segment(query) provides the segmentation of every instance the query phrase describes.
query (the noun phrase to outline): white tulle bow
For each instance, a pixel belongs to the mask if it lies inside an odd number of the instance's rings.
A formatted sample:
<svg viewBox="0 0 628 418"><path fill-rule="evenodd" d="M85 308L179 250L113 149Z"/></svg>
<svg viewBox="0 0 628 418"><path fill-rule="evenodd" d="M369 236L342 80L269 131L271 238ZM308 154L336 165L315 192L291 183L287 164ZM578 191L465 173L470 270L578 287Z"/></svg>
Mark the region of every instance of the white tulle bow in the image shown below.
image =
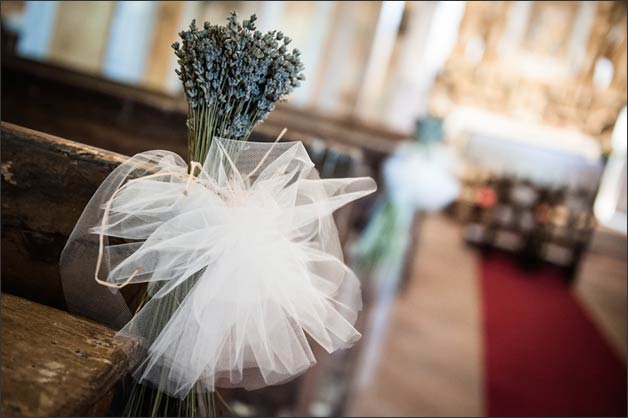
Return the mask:
<svg viewBox="0 0 628 418"><path fill-rule="evenodd" d="M360 283L353 273L345 266L332 211L375 190L375 182L369 178L320 179L301 142L270 144L214 139L204 165L193 164L191 168L177 155L167 151L151 151L138 154L114 170L105 180L86 207L63 251L60 266L69 310L121 328L120 334L140 337L148 354L134 375L141 381L150 382L173 396L183 397L196 385L211 391L217 386L241 386L251 389L284 382L306 370L315 362L306 334L330 352L351 345L361 336L353 326L361 306ZM132 317L117 287L142 282L148 283L151 299Z"/></svg>

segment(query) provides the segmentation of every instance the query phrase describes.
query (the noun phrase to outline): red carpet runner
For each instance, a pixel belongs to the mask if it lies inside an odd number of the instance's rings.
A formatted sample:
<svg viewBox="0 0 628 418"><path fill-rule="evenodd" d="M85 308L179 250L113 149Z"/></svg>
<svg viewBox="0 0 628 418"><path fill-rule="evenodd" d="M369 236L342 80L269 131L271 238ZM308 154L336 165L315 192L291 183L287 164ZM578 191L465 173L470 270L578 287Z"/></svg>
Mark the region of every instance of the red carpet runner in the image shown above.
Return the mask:
<svg viewBox="0 0 628 418"><path fill-rule="evenodd" d="M492 416L626 416L627 394L625 365L611 348L557 274L550 268L525 273L504 256L485 257L481 262L482 292L484 311L487 413Z"/></svg>

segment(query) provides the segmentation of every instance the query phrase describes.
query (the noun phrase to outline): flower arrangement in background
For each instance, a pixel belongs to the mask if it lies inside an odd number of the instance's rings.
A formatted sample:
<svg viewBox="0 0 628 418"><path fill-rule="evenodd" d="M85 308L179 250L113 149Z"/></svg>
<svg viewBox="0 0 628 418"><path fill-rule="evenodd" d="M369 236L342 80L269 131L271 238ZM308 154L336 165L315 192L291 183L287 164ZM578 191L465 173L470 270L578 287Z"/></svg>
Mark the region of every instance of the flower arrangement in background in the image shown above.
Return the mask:
<svg viewBox="0 0 628 418"><path fill-rule="evenodd" d="M385 188L376 202L368 224L360 236L354 249L357 267L377 291L379 299L379 306L371 315L369 328L374 330L363 343L364 358L373 364L377 363L382 335L392 304L404 272L404 259L411 246L411 239L417 231L413 226L415 214L441 210L455 199L459 192L459 182L455 174L457 163L455 157L442 142L442 119L428 116L417 121L415 137L413 141L405 141L399 144L393 154L385 160L382 171ZM363 384L372 378L372 368L364 367L359 372L358 383Z"/></svg>
<svg viewBox="0 0 628 418"><path fill-rule="evenodd" d="M371 269L379 265L389 264L393 266L400 266L409 241L409 234L413 233L411 226L414 214L418 211L428 212L440 210L453 201L459 193L459 182L455 174L457 163L455 157L446 146L442 144L442 120L434 117L426 117L418 120L414 141L407 141L400 144L392 155L384 162L383 175L386 188L376 205L371 220L360 238L357 248L358 257L364 268ZM385 280L397 280L396 273L386 274Z"/></svg>

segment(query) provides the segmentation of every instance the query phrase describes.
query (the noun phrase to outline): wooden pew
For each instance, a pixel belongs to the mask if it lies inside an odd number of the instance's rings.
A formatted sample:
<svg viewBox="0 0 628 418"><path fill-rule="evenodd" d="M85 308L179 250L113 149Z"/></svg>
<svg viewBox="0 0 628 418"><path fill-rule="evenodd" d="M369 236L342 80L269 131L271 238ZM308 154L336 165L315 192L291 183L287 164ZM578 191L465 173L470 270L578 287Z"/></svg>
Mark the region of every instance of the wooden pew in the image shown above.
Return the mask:
<svg viewBox="0 0 628 418"><path fill-rule="evenodd" d="M81 319L62 311L65 307L58 267L59 256L67 238L87 201L107 174L125 158L120 155L1 122L2 232L2 414L12 416L38 416L103 415L108 412L113 395L114 386L134 364L139 347L136 341L114 340L115 331L91 321ZM7 293L23 296L31 301Z"/></svg>
<svg viewBox="0 0 628 418"><path fill-rule="evenodd" d="M1 122L2 224L2 290L60 309L65 309L58 265L60 255L65 243L84 207L105 177L119 164L125 160L124 156L10 124Z"/></svg>
<svg viewBox="0 0 628 418"><path fill-rule="evenodd" d="M11 295L2 293L2 398L1 411L3 416L102 416L107 414L114 394L115 384L126 375L128 368L133 366L139 358L139 345L136 340L114 338L115 331L99 324L76 317L65 312Z"/></svg>
<svg viewBox="0 0 628 418"><path fill-rule="evenodd" d="M1 250L2 266L2 378L2 409L4 415L35 415L44 416L106 414L111 403L114 384L124 376L128 368L133 366L138 345L134 342L113 341L115 331L90 321L78 318L66 312L58 265L60 253L86 203L109 172L124 160L124 156L2 122L1 126L2 232ZM136 302L141 286L122 292L132 304Z"/></svg>
<svg viewBox="0 0 628 418"><path fill-rule="evenodd" d="M20 58L10 55L2 58L2 83L3 120L70 139L79 141L129 155L150 149L168 149L185 156L187 146L185 125L187 106L184 99L137 87L114 82L100 77L77 72L53 65ZM392 151L399 140L404 138L403 134L318 114L309 110L302 110L280 104L254 131L252 140L272 140L285 127L289 128L285 140L300 140L309 145L322 141L329 147L363 154L370 167L377 169L382 159Z"/></svg>

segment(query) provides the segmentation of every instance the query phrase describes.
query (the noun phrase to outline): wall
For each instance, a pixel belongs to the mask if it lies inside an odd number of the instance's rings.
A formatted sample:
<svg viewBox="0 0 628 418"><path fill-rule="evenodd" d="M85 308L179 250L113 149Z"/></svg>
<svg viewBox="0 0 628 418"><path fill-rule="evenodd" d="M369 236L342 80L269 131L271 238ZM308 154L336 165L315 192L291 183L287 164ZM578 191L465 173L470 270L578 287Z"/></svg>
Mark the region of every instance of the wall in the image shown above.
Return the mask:
<svg viewBox="0 0 628 418"><path fill-rule="evenodd" d="M626 2L496 2L468 2L457 43L443 71L439 76L430 103L431 110L438 114L447 114L453 106L461 104L475 106L514 116L519 119L556 126L574 127L597 138L607 151L610 146L610 137L619 111L626 104Z"/></svg>

